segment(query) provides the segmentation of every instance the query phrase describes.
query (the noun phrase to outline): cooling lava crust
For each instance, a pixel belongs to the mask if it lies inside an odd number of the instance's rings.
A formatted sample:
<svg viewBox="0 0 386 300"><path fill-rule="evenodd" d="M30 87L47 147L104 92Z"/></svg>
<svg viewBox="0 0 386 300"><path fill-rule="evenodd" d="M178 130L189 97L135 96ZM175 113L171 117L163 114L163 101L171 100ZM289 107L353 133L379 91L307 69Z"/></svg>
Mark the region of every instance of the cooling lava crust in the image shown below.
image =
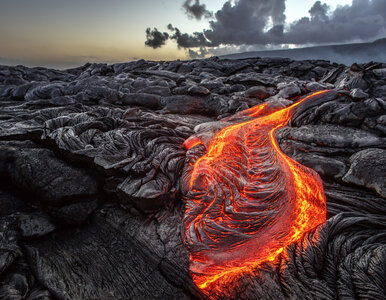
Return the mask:
<svg viewBox="0 0 386 300"><path fill-rule="evenodd" d="M222 129L207 143L200 141L200 136L194 136L185 142L185 146L188 150L188 158L183 177L186 204L184 220L185 230L184 242L190 253L190 269L193 280L206 293L233 276L256 266L266 261L272 261L285 247L299 239L303 234L326 220L326 202L321 179L317 173L286 156L280 149L274 135L276 129L286 126L293 116L311 105L329 97L328 93L336 95L336 91L321 91L306 97L289 107L275 111L270 105L266 103L247 110L227 121L237 120L238 116L249 117L246 121L230 125ZM196 157L200 151L206 153L200 157Z"/></svg>

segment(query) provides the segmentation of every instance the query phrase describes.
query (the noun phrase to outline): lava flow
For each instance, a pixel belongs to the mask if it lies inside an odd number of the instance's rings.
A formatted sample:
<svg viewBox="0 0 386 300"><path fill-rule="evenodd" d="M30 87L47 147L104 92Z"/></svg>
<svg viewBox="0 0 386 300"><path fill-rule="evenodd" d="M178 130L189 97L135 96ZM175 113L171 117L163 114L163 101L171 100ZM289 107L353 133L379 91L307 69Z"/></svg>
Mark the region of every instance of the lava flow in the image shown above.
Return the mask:
<svg viewBox="0 0 386 300"><path fill-rule="evenodd" d="M316 172L298 163L284 154L280 149L274 137L275 130L287 125L296 110L322 97L327 91L312 94L289 107L272 113L272 109L266 103L243 112L238 116L248 116L254 118L242 123L228 126L219 131L208 144L206 154L196 160L192 159L186 166L183 176L183 184L186 191L186 207L184 219L185 231L184 241L190 253L190 269L194 283L207 293L217 284L266 261L273 261L284 248L297 240L307 231L326 221L326 203L321 179ZM198 137L192 137L184 144L189 150L188 155L201 147Z"/></svg>

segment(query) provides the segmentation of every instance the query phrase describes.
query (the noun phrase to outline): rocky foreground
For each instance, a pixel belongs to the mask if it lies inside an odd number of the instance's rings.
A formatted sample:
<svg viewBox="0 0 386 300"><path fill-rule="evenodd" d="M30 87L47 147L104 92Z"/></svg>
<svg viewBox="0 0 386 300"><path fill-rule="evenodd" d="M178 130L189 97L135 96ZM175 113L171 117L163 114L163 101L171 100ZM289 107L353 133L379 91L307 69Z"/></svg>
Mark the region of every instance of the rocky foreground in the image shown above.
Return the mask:
<svg viewBox="0 0 386 300"><path fill-rule="evenodd" d="M211 298L228 299L317 299L386 298L386 64L372 63L348 67L323 61L293 61L286 59L258 59L232 60L213 58L204 60L164 62L139 61L112 65L88 64L78 68L61 71L42 68L0 67L0 299L173 299ZM336 90L333 96L298 112L290 121L290 125L277 131L276 137L283 152L300 163L315 170L321 176L327 200L327 222L317 227L287 249L274 261L235 277L227 287L205 294L193 284L189 270L189 254L182 242L184 205L180 177L187 159L183 142L194 134L209 136L221 128L226 117L264 102L279 107L287 107L304 95L325 89Z"/></svg>

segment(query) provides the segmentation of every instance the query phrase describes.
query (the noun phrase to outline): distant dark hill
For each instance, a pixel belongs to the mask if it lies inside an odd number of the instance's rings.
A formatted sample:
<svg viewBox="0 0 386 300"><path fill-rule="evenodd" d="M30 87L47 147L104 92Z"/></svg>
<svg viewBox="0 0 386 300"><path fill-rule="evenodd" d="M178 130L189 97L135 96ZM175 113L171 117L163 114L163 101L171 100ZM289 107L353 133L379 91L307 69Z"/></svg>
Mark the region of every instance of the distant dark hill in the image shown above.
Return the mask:
<svg viewBox="0 0 386 300"><path fill-rule="evenodd" d="M261 51L257 51L232 54L221 56L223 58L238 59L256 57L284 57L296 60L317 59L322 59L345 64L350 65L355 62L360 63L369 61L386 62L386 38L382 38L371 43L361 43L325 46L319 46L303 48L279 50Z"/></svg>

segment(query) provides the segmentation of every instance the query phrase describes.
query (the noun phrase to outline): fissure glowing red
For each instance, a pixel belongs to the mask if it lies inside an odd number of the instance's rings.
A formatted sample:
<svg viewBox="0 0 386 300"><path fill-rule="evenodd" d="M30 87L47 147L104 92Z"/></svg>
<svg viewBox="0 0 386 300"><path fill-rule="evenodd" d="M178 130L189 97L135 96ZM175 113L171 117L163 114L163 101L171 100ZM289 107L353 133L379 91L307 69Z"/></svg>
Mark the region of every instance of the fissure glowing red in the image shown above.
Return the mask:
<svg viewBox="0 0 386 300"><path fill-rule="evenodd" d="M218 286L220 282L265 262L274 260L285 247L299 239L305 232L324 222L326 218L325 197L321 180L317 173L286 156L280 149L274 136L275 130L287 125L297 107L325 92L317 92L284 109L273 112L266 103L240 113L254 118L248 121L226 127L217 133L208 145L206 154L186 167L184 176L186 189L186 205L184 221L185 229L184 241L190 252L190 269L194 282L205 292ZM187 148L196 147L200 142L196 137L186 143Z"/></svg>

